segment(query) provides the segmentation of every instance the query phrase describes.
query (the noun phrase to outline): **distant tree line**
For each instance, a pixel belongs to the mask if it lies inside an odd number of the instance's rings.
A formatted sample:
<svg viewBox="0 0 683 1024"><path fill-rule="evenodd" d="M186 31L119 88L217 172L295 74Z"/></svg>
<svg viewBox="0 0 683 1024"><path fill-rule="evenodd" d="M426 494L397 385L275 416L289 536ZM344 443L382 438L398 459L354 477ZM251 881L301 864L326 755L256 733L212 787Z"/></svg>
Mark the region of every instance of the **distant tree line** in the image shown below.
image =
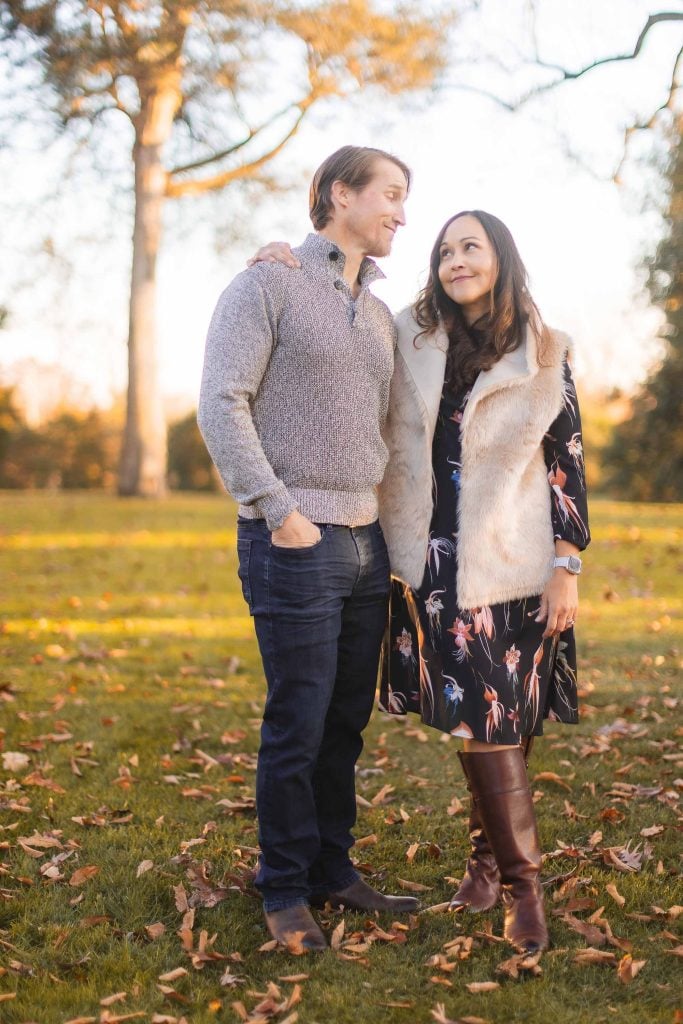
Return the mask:
<svg viewBox="0 0 683 1024"><path fill-rule="evenodd" d="M666 174L668 184L665 217L666 228L654 254L648 261L648 288L652 302L660 307L665 318L660 335L663 342L662 358L641 386L632 403L630 416L615 429L612 440L603 453L603 462L608 468L605 481L608 491L616 497L642 501L683 501L683 265L680 258L683 248L683 116L679 116L673 126L670 156Z"/></svg>
<svg viewBox="0 0 683 1024"><path fill-rule="evenodd" d="M0 489L115 489L123 435L122 417L118 411L93 409L87 411L67 409L57 411L39 427L30 426L25 419L11 387L0 387ZM168 432L168 482L171 489L184 490L213 491L222 489L197 427L195 413L170 424Z"/></svg>

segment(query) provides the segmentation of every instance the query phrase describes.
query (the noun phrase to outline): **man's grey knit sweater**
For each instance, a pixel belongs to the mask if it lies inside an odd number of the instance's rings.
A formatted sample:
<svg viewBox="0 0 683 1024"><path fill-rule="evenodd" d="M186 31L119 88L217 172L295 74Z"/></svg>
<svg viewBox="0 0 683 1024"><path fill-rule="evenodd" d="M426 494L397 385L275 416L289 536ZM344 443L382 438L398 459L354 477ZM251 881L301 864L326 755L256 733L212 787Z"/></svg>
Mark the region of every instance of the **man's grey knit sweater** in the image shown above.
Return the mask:
<svg viewBox="0 0 683 1024"><path fill-rule="evenodd" d="M395 339L394 323L389 309L367 289L369 284L383 274L369 258L363 261L360 274L361 291L354 302L343 277L344 254L322 235L311 234L295 252L302 269L261 262L236 277L220 297L209 328L198 414L199 427L228 492L239 502L240 516L265 519L270 530L277 529L295 508L312 521L352 526L366 525L377 518L376 488L382 478L388 454L380 433L386 417Z"/></svg>

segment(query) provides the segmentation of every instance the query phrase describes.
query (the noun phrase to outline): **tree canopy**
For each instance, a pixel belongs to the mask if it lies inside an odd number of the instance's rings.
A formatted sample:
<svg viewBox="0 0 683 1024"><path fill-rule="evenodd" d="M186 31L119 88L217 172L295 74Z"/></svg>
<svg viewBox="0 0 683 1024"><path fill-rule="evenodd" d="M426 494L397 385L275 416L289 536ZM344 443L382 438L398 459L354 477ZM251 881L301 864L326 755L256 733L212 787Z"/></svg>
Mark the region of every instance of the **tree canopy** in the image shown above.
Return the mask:
<svg viewBox="0 0 683 1024"><path fill-rule="evenodd" d="M373 86L391 95L432 85L446 62L446 27L451 17L435 18L416 0L409 0L393 10L370 0L332 0L307 3L281 0L0 0L0 34L13 48L13 59L36 67L62 130L84 124L92 145L100 126L123 114L133 129L129 134L135 193L128 346L128 402L119 481L120 494L163 495L166 475L166 432L156 366L156 268L163 235L163 206L167 199L218 191L235 182L258 177L297 132L308 111L321 100L347 96Z"/></svg>

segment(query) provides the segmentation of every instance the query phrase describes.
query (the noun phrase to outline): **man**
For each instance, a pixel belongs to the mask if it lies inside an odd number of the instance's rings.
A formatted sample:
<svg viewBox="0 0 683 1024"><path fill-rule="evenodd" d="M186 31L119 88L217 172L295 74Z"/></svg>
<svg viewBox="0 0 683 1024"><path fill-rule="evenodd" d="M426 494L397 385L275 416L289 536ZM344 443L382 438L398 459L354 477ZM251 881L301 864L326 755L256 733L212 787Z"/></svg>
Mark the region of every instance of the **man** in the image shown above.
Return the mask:
<svg viewBox="0 0 683 1024"><path fill-rule="evenodd" d="M294 253L300 266L294 270L275 263L259 263L238 276L220 297L208 334L198 419L206 444L228 491L239 501L238 541L239 573L245 598L253 615L267 683L257 774L257 807L261 855L257 880L270 934L281 942L298 932L305 949L326 949L325 938L309 909L326 903L369 911L409 912L418 908L416 899L381 895L360 879L349 857L356 814L354 770L373 703L381 641L386 622L390 583L388 555L377 517L377 493L388 455L380 433L387 411L395 337L392 315L367 287L382 274L370 257L388 256L397 229L402 225L411 172L400 160L380 150L347 146L330 156L315 173L310 192L310 214L315 230Z"/></svg>

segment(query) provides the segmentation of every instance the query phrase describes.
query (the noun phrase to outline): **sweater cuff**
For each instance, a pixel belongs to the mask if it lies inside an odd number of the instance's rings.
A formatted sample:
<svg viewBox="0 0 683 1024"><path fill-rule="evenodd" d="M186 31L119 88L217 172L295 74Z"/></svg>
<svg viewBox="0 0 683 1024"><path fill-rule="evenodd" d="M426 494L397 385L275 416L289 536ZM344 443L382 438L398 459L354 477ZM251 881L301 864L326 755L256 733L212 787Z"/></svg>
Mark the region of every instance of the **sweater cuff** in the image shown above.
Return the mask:
<svg viewBox="0 0 683 1024"><path fill-rule="evenodd" d="M298 508L297 503L290 494L285 484L280 482L275 490L266 496L254 502L253 507L260 517L265 519L267 527L271 532L279 528L290 513Z"/></svg>

